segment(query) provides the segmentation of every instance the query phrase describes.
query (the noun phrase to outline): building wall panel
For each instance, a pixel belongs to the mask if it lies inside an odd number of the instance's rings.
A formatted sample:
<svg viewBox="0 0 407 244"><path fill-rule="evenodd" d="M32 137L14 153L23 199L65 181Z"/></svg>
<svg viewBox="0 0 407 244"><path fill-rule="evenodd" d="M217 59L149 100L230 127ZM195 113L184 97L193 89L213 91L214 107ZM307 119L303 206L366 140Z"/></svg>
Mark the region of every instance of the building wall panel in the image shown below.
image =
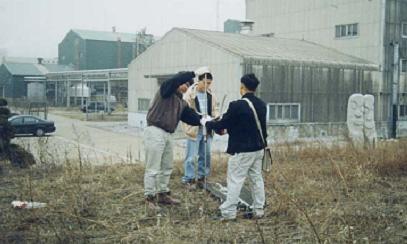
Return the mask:
<svg viewBox="0 0 407 244"><path fill-rule="evenodd" d="M242 58L217 47L191 37L178 30L175 30L168 33L164 38L157 42L133 61L129 66L129 102L128 107L129 113L133 113L132 118L141 118L133 115L142 113L138 108L138 98L147 98L152 100L159 87L157 78L150 78L162 75L174 74L179 71L188 70L194 70L201 66L210 66L214 77L214 81L212 87L218 99L218 103L221 104L224 97L226 96L223 110L226 111L228 102L239 98L240 77L243 75ZM140 122L129 119L129 124L139 126Z"/></svg>

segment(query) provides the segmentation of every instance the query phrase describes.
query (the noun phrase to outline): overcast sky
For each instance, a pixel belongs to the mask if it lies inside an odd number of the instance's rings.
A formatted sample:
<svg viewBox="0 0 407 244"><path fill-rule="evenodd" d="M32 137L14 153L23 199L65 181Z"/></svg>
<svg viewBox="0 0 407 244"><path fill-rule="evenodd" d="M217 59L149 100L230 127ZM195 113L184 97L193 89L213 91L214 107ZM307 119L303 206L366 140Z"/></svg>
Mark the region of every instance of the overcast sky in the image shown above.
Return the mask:
<svg viewBox="0 0 407 244"><path fill-rule="evenodd" d="M217 0L0 0L0 51L6 48L8 56L31 57L57 57L58 44L70 29L83 29L111 31L112 26L116 26L116 30L120 32L136 32L145 26L148 32L160 37L174 27L181 27L214 30L223 30L223 23L227 18L238 19L244 19L245 13L245 0L219 0L219 21L217 21Z"/></svg>

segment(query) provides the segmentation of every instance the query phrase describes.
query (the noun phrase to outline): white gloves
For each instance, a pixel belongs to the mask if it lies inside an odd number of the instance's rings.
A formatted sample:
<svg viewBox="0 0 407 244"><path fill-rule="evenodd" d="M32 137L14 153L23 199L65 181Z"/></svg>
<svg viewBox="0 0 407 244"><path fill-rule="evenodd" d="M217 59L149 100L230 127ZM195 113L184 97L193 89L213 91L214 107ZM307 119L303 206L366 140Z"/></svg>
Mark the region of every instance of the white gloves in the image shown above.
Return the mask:
<svg viewBox="0 0 407 244"><path fill-rule="evenodd" d="M213 120L210 116L205 116L207 117L202 117L200 121L201 125L204 126L205 126L206 123Z"/></svg>

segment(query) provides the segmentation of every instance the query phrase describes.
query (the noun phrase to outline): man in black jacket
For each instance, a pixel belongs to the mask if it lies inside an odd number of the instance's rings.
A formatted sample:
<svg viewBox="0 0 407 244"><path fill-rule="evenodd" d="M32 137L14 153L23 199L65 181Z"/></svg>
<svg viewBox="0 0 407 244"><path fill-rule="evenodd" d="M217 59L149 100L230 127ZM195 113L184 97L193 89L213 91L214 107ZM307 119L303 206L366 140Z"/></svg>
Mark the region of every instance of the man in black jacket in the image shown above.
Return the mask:
<svg viewBox="0 0 407 244"><path fill-rule="evenodd" d="M162 204L175 205L181 202L171 196L168 186L173 166L173 141L172 136L180 120L188 124L195 126L200 125L201 116L188 106L188 104L182 98L182 94L186 92L188 88L193 82L195 76L194 72L180 72L162 84L151 104L147 114L147 127L144 132L144 141L146 154L145 159L144 190L146 203L150 209L159 210L157 203Z"/></svg>
<svg viewBox="0 0 407 244"><path fill-rule="evenodd" d="M267 136L266 125L266 105L262 100L255 96L255 91L259 83L254 74L248 74L241 78L240 94L242 95L242 99L235 101L231 102L227 111L219 121L210 121L205 123L208 129L218 130L227 129L229 136L227 151L231 156L228 161L227 180L227 187L228 191L226 201L220 206L221 214L220 219L228 220L232 220L236 218L236 210L241 189L246 178L248 175L253 196L253 203L254 217L259 218L264 217L264 205L265 201L264 184L262 173L262 158L264 153L263 149L267 146L265 141L263 141L257 126L256 120L254 114L247 101L243 99L248 99L253 105L257 114L265 140Z"/></svg>

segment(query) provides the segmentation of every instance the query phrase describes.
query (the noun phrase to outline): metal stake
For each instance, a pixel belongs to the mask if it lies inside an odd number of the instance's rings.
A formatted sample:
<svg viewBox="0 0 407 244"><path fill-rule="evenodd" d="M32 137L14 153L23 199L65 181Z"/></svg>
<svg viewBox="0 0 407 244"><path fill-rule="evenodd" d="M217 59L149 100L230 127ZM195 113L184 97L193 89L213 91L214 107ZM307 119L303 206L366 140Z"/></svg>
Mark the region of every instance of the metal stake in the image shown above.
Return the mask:
<svg viewBox="0 0 407 244"><path fill-rule="evenodd" d="M206 127L204 124L202 130L203 128L204 144L204 170L205 174L204 179L204 189L207 189L207 167L207 132ZM209 110L208 106L207 95L207 75L205 72L204 77L204 84L205 92L204 101L206 108L205 112L204 110L203 113L204 117L208 116L207 115L207 111Z"/></svg>

